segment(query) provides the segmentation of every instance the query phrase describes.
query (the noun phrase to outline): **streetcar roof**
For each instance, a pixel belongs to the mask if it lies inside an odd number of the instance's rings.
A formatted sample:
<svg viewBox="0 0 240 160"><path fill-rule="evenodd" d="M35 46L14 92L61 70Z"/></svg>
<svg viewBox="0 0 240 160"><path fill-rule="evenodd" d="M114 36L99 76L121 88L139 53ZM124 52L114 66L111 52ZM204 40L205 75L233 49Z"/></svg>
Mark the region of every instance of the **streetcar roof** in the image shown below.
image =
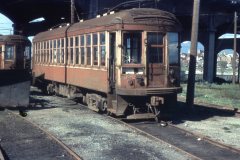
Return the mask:
<svg viewBox="0 0 240 160"><path fill-rule="evenodd" d="M66 32L71 35L71 33L75 33L81 31L85 33L89 32L90 34L92 29L93 30L102 27L102 30L107 30L106 28L110 26L117 25L123 25L127 24L134 25L139 25L156 26L164 28L164 31L173 30L179 30L180 28L180 24L179 22L174 15L168 12L157 9L147 8L133 8L135 9L131 9L122 11L97 18L92 19L81 22L75 23L71 25L57 28L48 31L42 32L38 34L35 36L33 41L46 40L48 39L65 37L66 33Z"/></svg>
<svg viewBox="0 0 240 160"><path fill-rule="evenodd" d="M27 43L25 42L30 43L30 41L27 37L20 35L0 35L0 42L5 43L20 43L22 42Z"/></svg>

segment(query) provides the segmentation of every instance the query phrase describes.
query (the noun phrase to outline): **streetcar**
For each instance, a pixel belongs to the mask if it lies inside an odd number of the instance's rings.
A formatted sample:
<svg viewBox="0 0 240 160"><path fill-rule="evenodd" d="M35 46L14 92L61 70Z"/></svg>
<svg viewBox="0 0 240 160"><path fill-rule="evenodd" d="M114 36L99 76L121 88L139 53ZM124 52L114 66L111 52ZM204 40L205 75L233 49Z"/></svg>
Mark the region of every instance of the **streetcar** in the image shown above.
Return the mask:
<svg viewBox="0 0 240 160"><path fill-rule="evenodd" d="M91 109L101 112L105 112L130 119L154 118L158 120L162 109L174 104L177 100L177 94L182 91L180 84L180 48L179 33L181 30L181 25L175 16L168 12L156 9L148 8L132 8L134 9L125 10L114 13L114 12L88 20L82 20L77 23L60 26L38 34L33 38L33 72L35 84L43 89L46 93L61 95L73 98L80 98Z"/></svg>

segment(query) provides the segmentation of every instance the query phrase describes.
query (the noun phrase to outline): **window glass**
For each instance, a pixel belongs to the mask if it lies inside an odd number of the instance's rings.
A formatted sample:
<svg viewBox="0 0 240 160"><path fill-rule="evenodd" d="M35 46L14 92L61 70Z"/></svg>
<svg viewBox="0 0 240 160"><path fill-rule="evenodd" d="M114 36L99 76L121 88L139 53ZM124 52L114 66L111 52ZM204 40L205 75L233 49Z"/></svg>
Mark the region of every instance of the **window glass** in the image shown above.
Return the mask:
<svg viewBox="0 0 240 160"><path fill-rule="evenodd" d="M170 32L171 33L167 33L168 43L168 50L169 58L169 62L170 66L172 64L179 64L179 56L178 41L178 33Z"/></svg>
<svg viewBox="0 0 240 160"><path fill-rule="evenodd" d="M64 44L64 39L61 39L61 47L62 47L66 46Z"/></svg>
<svg viewBox="0 0 240 160"><path fill-rule="evenodd" d="M70 40L70 47L73 47L73 37L71 37Z"/></svg>
<svg viewBox="0 0 240 160"><path fill-rule="evenodd" d="M79 48L77 48L75 49L76 57L76 64L79 64L79 56L80 52L79 54Z"/></svg>
<svg viewBox="0 0 240 160"><path fill-rule="evenodd" d="M59 38L57 41L57 49L56 47L57 55L57 63L60 63L61 51L60 53L61 49L60 51L61 44L61 40Z"/></svg>
<svg viewBox="0 0 240 160"><path fill-rule="evenodd" d="M163 35L161 33L157 32L149 32L147 35L148 42L147 40L148 44L161 45L163 44Z"/></svg>
<svg viewBox="0 0 240 160"><path fill-rule="evenodd" d="M57 48L60 48L61 46L61 42L59 38L57 41Z"/></svg>
<svg viewBox="0 0 240 160"><path fill-rule="evenodd" d="M93 65L98 65L98 47L96 46L97 47L93 47Z"/></svg>
<svg viewBox="0 0 240 160"><path fill-rule="evenodd" d="M54 43L53 46L54 44L53 48L54 46L53 53L53 63L57 63L57 52L56 48L57 40L55 40L52 42Z"/></svg>
<svg viewBox="0 0 240 160"><path fill-rule="evenodd" d="M12 45L6 45L5 48L5 60L13 60L14 58L14 46Z"/></svg>
<svg viewBox="0 0 240 160"><path fill-rule="evenodd" d="M86 41L87 41L86 45L91 45L91 35L87 35L86 37Z"/></svg>
<svg viewBox="0 0 240 160"><path fill-rule="evenodd" d="M73 62L73 48L70 48L70 64L74 63Z"/></svg>
<svg viewBox="0 0 240 160"><path fill-rule="evenodd" d="M86 35L86 45L87 45L86 49L87 57L86 56L87 60L87 65L91 65L91 35L89 34L90 35Z"/></svg>
<svg viewBox="0 0 240 160"><path fill-rule="evenodd" d="M104 66L105 66L106 56L106 51L105 46L101 46L100 48L101 56L101 65Z"/></svg>
<svg viewBox="0 0 240 160"><path fill-rule="evenodd" d="M98 48L98 35L99 34L95 33L93 35L93 51L92 49L93 53L93 65L97 66L98 64L98 56L99 58L98 53L99 55Z"/></svg>
<svg viewBox="0 0 240 160"><path fill-rule="evenodd" d="M57 63L60 63L60 49L57 49Z"/></svg>
<svg viewBox="0 0 240 160"><path fill-rule="evenodd" d="M57 61L57 51L55 49L53 52L53 63L56 63Z"/></svg>
<svg viewBox="0 0 240 160"><path fill-rule="evenodd" d="M98 35L97 34L93 34L93 45L97 45L98 43Z"/></svg>
<svg viewBox="0 0 240 160"><path fill-rule="evenodd" d="M163 63L163 35L161 33L157 32L149 32L147 35L147 47L148 45L147 54L149 62L150 63Z"/></svg>
<svg viewBox="0 0 240 160"><path fill-rule="evenodd" d="M124 63L141 63L141 33L124 33L123 39L124 49L123 57Z"/></svg>
<svg viewBox="0 0 240 160"><path fill-rule="evenodd" d="M100 45L105 45L105 33L100 33Z"/></svg>
<svg viewBox="0 0 240 160"><path fill-rule="evenodd" d="M81 65L84 65L85 63L85 52L84 48L85 42L84 35L81 35L80 38L81 39L80 42L80 50L81 58L80 56L81 62L80 61Z"/></svg>
<svg viewBox="0 0 240 160"><path fill-rule="evenodd" d="M52 58L53 54L51 53L53 53L51 49L49 55L49 62L52 63Z"/></svg>
<svg viewBox="0 0 240 160"><path fill-rule="evenodd" d="M65 45L63 37L61 40L61 47L60 52L61 50L60 56L61 54L60 59L60 63L62 63L63 65L64 61L64 49Z"/></svg>
<svg viewBox="0 0 240 160"><path fill-rule="evenodd" d="M51 64L52 62L53 53L52 50L52 41L50 39L49 43L50 49L49 53L50 51L49 56L49 60Z"/></svg>
<svg viewBox="0 0 240 160"><path fill-rule="evenodd" d="M105 33L103 32L104 33L100 33L100 64L101 66L105 66L106 62L105 63L106 59L106 53L105 42L106 44L105 40L106 42L105 37Z"/></svg>
<svg viewBox="0 0 240 160"><path fill-rule="evenodd" d="M54 46L52 47L56 48L56 40L54 40Z"/></svg>
<svg viewBox="0 0 240 160"><path fill-rule="evenodd" d="M75 46L79 46L79 37L77 37L79 36L75 37Z"/></svg>
<svg viewBox="0 0 240 160"><path fill-rule="evenodd" d="M62 47L61 52L61 63L64 63L64 49Z"/></svg>
<svg viewBox="0 0 240 160"><path fill-rule="evenodd" d="M86 50L87 48L87 65L91 65L91 47L87 47Z"/></svg>
<svg viewBox="0 0 240 160"><path fill-rule="evenodd" d="M30 46L26 46L25 45L24 56L26 59L30 59L31 53L31 47ZM1 52L1 51L0 50L0 52Z"/></svg>
<svg viewBox="0 0 240 160"><path fill-rule="evenodd" d="M81 64L84 65L85 63L85 56L84 47L81 47Z"/></svg>
<svg viewBox="0 0 240 160"><path fill-rule="evenodd" d="M80 45L83 46L84 46L84 35L81 35L81 40Z"/></svg>

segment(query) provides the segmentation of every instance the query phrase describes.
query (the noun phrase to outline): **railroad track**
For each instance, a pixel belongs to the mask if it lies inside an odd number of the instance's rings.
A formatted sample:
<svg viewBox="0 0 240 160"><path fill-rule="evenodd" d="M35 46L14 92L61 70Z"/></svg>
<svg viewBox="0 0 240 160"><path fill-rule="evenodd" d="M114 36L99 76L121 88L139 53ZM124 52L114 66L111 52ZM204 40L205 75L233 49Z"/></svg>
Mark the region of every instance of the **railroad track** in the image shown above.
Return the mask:
<svg viewBox="0 0 240 160"><path fill-rule="evenodd" d="M17 119L14 123L14 127L18 127L18 122L21 123L19 127L23 127L22 126L24 122L24 126L28 126L25 128L30 128L31 131L35 133L36 132L40 134L34 135L26 135L31 132L29 132L19 133L22 129L17 130L18 133L15 133L12 129L8 131L6 128L5 132L11 132L11 137L9 138L12 138L13 134L16 134L14 138L17 144L20 140L21 144L17 147L21 147L24 149L30 149L32 153L33 152L41 152L42 156L46 155L56 159L60 158L61 159L66 159L81 160L82 158L52 134L46 130L19 115L18 112L15 112L7 109L5 114L8 114L11 120L14 119L12 118ZM9 155L14 157L12 158L15 159L20 159L18 160L27 159L31 159L40 158L35 155L31 158L31 154L27 155L20 153L12 153L20 150L17 148L14 149L14 146L10 146L12 145L3 141L5 139L1 140L1 145L3 142L2 148L4 152L2 158L0 155L0 160L5 160L10 159ZM24 142L25 140L30 142L33 141L36 143L40 143L39 142L36 141L41 141L42 139L44 140L46 139L43 144L41 142L37 147L35 146L27 146L28 142ZM56 152L57 153L53 153L50 151L48 151L52 153L47 153L47 151L43 149L43 151L40 149L45 147L49 149L48 149ZM18 134L22 135L23 133L25 137L19 137L18 139ZM11 125L11 121L7 121L7 125ZM43 146L47 143L48 146ZM5 148L9 150L6 151ZM7 141L7 137L6 139L5 141ZM60 155L56 155L59 154L60 152ZM8 134L10 133L5 133ZM36 138L38 139L33 139ZM48 158L50 157L45 157Z"/></svg>
<svg viewBox="0 0 240 160"><path fill-rule="evenodd" d="M171 123L166 127L162 127L161 124L149 121L145 122L131 122L127 123L115 118L110 117L113 121L117 121L121 123L150 138L160 142L168 144L168 146L188 155L192 159L231 159L238 159L240 156L240 151L227 145L221 144L201 135L189 132L189 131L179 128ZM21 119L42 131L48 137L54 141L64 150L69 154L72 159L82 159L77 154L55 137L55 136L31 122L21 117ZM15 112L7 111L19 118L20 116Z"/></svg>
<svg viewBox="0 0 240 160"><path fill-rule="evenodd" d="M155 134L144 129L144 127L143 125L141 129L141 127L137 127L136 124L144 124L143 122L131 123L133 122L129 123L128 123L124 121L121 120L123 119L119 119L111 117L110 118L114 121L116 121L123 124L128 127L131 128L141 134L143 134L148 137L155 140L160 142L163 143L167 144L169 147L173 148L178 151L184 153L190 157L191 159L196 160L203 160L199 157L198 157L191 153L187 151L186 151L180 147L176 145L172 144L167 141L163 139L158 137L156 132ZM160 125L159 123L147 121L149 122L145 123L146 125L153 124Z"/></svg>
<svg viewBox="0 0 240 160"><path fill-rule="evenodd" d="M193 133L187 130L180 128L175 125L169 123L165 128L164 126L160 124L152 121L138 122L125 122L120 119L113 118L113 120L118 121L121 123L123 123L127 126L138 131L139 132L144 134L149 137L162 142L166 143L173 148L177 150L185 153L193 159L210 159L227 160L225 159L231 160L235 160L239 159L240 155L240 150L232 147L212 140L205 136L198 134Z"/></svg>
<svg viewBox="0 0 240 160"><path fill-rule="evenodd" d="M194 137L198 137L202 140L206 141L216 146L218 146L222 148L226 149L232 152L234 152L240 155L240 149L234 148L228 145L226 145L222 143L215 141L211 139L206 136L204 136L200 134L194 133L187 130L179 127L173 124L169 123L168 125L171 127L175 128L181 131L186 133L187 134L194 136Z"/></svg>

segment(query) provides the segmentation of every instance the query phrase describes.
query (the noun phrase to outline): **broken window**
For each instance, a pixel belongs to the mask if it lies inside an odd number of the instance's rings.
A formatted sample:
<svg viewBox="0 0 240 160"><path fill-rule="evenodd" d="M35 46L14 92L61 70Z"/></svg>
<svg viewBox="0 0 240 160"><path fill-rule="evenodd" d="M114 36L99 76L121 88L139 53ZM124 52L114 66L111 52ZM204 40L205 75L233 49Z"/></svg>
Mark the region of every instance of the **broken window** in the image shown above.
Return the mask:
<svg viewBox="0 0 240 160"><path fill-rule="evenodd" d="M136 63L141 63L141 38L141 33L124 33L123 38L123 51L124 49L123 56L123 61L125 64L128 63L133 63L138 64Z"/></svg>

